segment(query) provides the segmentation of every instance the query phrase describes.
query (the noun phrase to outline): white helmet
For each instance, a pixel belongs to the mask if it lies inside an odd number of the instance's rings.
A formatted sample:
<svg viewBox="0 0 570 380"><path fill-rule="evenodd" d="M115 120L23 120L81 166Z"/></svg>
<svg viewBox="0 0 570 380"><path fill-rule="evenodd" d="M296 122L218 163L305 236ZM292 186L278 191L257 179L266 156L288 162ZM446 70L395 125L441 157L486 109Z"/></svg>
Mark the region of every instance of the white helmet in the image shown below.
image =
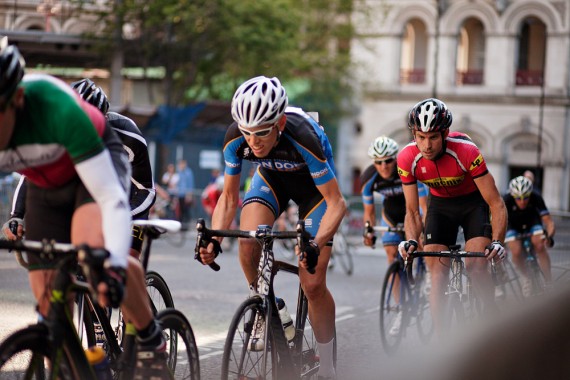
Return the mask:
<svg viewBox="0 0 570 380"><path fill-rule="evenodd" d="M533 189L533 185L531 181L527 178L523 176L518 176L510 181L509 188L510 194L514 197L525 197L531 194Z"/></svg>
<svg viewBox="0 0 570 380"><path fill-rule="evenodd" d="M278 121L284 113L288 103L288 98L285 89L277 78L268 78L264 76L260 76L251 79L242 84L235 93L232 100L231 109L233 119L243 128L252 128L262 125L274 123Z"/></svg>
<svg viewBox="0 0 570 380"><path fill-rule="evenodd" d="M396 141L388 137L384 136L381 136L376 138L370 146L368 150L368 156L373 159L395 157L399 151L399 147Z"/></svg>

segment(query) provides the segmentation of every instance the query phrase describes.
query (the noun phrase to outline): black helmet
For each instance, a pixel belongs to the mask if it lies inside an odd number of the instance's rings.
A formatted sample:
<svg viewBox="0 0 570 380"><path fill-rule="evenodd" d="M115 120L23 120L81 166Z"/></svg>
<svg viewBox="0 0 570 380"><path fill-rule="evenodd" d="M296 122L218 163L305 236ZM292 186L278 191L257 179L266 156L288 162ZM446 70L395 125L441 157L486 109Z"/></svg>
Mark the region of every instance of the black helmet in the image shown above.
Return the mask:
<svg viewBox="0 0 570 380"><path fill-rule="evenodd" d="M428 132L443 131L449 128L452 123L452 115L445 103L435 98L428 98L416 104L409 113L408 125L411 130L415 130L423 132Z"/></svg>
<svg viewBox="0 0 570 380"><path fill-rule="evenodd" d="M12 45L7 45L8 42L5 36L0 42L0 101L6 101L10 99L14 93L24 75L25 62L16 46Z"/></svg>
<svg viewBox="0 0 570 380"><path fill-rule="evenodd" d="M71 87L86 101L92 105L96 107L104 114L106 114L109 108L109 103L106 95L102 89L98 86L90 79L83 79L76 82L71 83Z"/></svg>

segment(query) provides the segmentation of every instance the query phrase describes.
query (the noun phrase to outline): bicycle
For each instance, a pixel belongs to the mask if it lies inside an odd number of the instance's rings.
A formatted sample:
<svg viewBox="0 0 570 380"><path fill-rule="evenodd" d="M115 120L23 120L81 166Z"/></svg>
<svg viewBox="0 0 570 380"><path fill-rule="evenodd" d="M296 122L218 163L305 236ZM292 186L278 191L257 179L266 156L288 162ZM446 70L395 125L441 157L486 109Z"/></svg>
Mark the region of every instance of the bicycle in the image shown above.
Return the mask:
<svg viewBox="0 0 570 380"><path fill-rule="evenodd" d="M411 283L406 275L404 261L399 254L389 266L383 280L380 302L380 328L381 338L384 350L388 354L395 354L408 328L415 321L418 334L421 341L425 343L430 340L434 330L433 322L429 310L429 303L430 285L428 281L428 274L425 262L421 257L417 262L415 269L415 282ZM371 226L369 222L365 222L365 232L375 231L380 232L392 232L400 234L404 232L402 224L395 227L381 226ZM400 325L394 329L396 323Z"/></svg>
<svg viewBox="0 0 570 380"><path fill-rule="evenodd" d="M298 209L296 204L290 203L287 208L279 217L273 225L273 231L283 231L294 230L296 226L295 220L298 220ZM288 261L293 261L296 257L294 249L295 244L293 240L283 239L273 241L273 252L278 256L283 258Z"/></svg>
<svg viewBox="0 0 570 380"><path fill-rule="evenodd" d="M405 268L408 280L413 285L415 285L415 281L412 268L413 258L424 257L432 257L447 258L451 260L450 265L451 272L450 277L445 294L447 298L446 307L444 315L446 325L462 325L466 324L482 313L482 305L481 301L474 291L471 278L465 269L464 258L483 258L487 256L482 252L470 252L462 250L460 245L451 245L448 250L429 252L416 251L411 253L405 261ZM491 265L492 274L496 276L495 265Z"/></svg>
<svg viewBox="0 0 570 380"><path fill-rule="evenodd" d="M308 318L308 302L301 286L299 286L295 320L295 335L292 341L287 340L279 314L273 287L276 273L284 272L299 276L299 268L287 262L275 261L271 243L277 239L296 239L302 251L310 236L305 230L304 221L298 221L296 231L273 231L271 226L260 225L256 231L233 230L211 230L206 228L203 220L199 220L197 226L198 235L195 249L198 256L200 247L205 247L213 237L255 238L263 246L258 269L258 278L251 296L239 306L231 322L225 343L222 361L222 379L309 379L317 374L319 367L319 359L316 340ZM260 351L249 350L249 344L256 318L263 318L265 326L264 348ZM333 360L336 366L336 338L335 340ZM314 273L314 268L309 268L309 273Z"/></svg>
<svg viewBox="0 0 570 380"><path fill-rule="evenodd" d="M531 238L534 234L530 232L526 232L524 233L520 233L511 238L505 239L505 242L516 240L521 240L525 256L525 263L527 278L530 283L530 292L526 294L522 293L524 297L536 297L544 294L547 290L545 277L539 265Z"/></svg>
<svg viewBox="0 0 570 380"><path fill-rule="evenodd" d="M350 276L354 272L353 253L353 245L348 241L346 233L347 226L343 221L335 234L333 240L333 244L331 254L331 261L329 265L329 269L332 269L337 262L339 262L345 274Z"/></svg>
<svg viewBox="0 0 570 380"><path fill-rule="evenodd" d="M96 294L92 294L93 284L97 283L97 275L102 273L104 261L108 255L107 251L86 249L68 244L49 242L23 241L13 242L0 241L0 249L11 249L40 254L41 257L53 258L54 254L65 255L57 262L56 275L50 297L50 310L48 316L35 324L14 332L0 346L0 368L3 378L14 379L31 379L96 380L95 374L84 353L84 347L76 331L67 300L72 291L91 295L85 299L89 306L89 311L82 313L85 317L85 327L90 326L89 321L90 316L95 316L101 324L108 346L108 356L115 379L125 380L132 379L136 361L135 330L127 325L125 338L120 342L104 310L96 301ZM190 323L182 313L174 309L166 309L159 312L156 317L160 324L167 343L168 365L176 378L199 380L200 374L197 347ZM176 230L179 226L178 222L154 220L150 221L136 221L144 230L143 252L149 253L151 241L163 232ZM87 268L88 282L82 281L75 276L78 258L82 266Z"/></svg>

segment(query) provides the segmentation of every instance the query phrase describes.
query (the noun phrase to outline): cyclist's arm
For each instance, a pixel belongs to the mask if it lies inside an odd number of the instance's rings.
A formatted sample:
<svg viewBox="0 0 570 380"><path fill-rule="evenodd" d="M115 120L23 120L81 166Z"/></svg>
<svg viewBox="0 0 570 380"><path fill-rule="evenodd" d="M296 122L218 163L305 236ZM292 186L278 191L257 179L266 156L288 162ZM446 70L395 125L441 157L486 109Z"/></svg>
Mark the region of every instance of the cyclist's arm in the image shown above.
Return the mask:
<svg viewBox="0 0 570 380"><path fill-rule="evenodd" d="M507 224L507 211L503 200L495 184L493 176L489 173L488 173L480 177L474 178L474 181L484 199L489 206L491 214L492 240L496 240L504 242Z"/></svg>
<svg viewBox="0 0 570 380"><path fill-rule="evenodd" d="M212 216L212 229L229 229L235 217L237 208L239 203L240 174L234 175L224 174L224 187L222 193L219 198Z"/></svg>
<svg viewBox="0 0 570 380"><path fill-rule="evenodd" d="M541 217L541 220L546 232L548 237L552 238L554 236L555 232L555 224L550 214L546 214Z"/></svg>
<svg viewBox="0 0 570 380"><path fill-rule="evenodd" d="M111 253L110 261L111 265L126 268L127 264L127 259L131 241L131 218L129 204L127 195L123 188L113 165L109 151L105 149L96 155L76 164L75 168L83 183L100 208L102 217L102 227L105 244L105 248Z"/></svg>
<svg viewBox="0 0 570 380"><path fill-rule="evenodd" d="M327 206L317 233L314 240L321 249L330 241L337 230L343 218L346 214L346 204L335 177L326 183L316 186L323 196Z"/></svg>
<svg viewBox="0 0 570 380"><path fill-rule="evenodd" d="M368 220L370 222L371 226L375 226L376 225L375 216L375 208L374 204L363 204L363 221L365 224Z"/></svg>
<svg viewBox="0 0 570 380"><path fill-rule="evenodd" d="M419 209L420 205L419 200L417 184L413 183L411 184L403 184L403 190L405 198L406 208L404 223L406 238L418 241L422 232L422 222Z"/></svg>
<svg viewBox="0 0 570 380"><path fill-rule="evenodd" d="M23 219L25 214L25 201L27 190L27 182L26 177L22 175L19 180L18 184L16 188L13 196L12 207L10 214L11 218L12 217Z"/></svg>

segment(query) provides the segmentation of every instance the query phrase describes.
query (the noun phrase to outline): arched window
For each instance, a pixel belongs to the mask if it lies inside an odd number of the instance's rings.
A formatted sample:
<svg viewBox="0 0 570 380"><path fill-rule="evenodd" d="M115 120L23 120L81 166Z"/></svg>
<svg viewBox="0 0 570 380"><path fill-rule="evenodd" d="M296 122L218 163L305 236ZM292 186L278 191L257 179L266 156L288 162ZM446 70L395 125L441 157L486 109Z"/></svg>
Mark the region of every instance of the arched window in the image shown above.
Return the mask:
<svg viewBox="0 0 570 380"><path fill-rule="evenodd" d="M477 19L470 18L465 21L460 29L458 45L458 50L456 66L457 74L457 85L479 85L483 83L483 79L485 59L485 40L483 24Z"/></svg>
<svg viewBox="0 0 570 380"><path fill-rule="evenodd" d="M425 83L425 78L427 54L427 48L428 40L426 27L423 22L417 19L412 19L405 25L402 43L400 71L400 80L401 84Z"/></svg>
<svg viewBox="0 0 570 380"><path fill-rule="evenodd" d="M544 76L544 68L546 49L546 26L541 20L535 17L527 17L521 24L518 45L518 54L516 76L516 86L538 86L542 85Z"/></svg>

